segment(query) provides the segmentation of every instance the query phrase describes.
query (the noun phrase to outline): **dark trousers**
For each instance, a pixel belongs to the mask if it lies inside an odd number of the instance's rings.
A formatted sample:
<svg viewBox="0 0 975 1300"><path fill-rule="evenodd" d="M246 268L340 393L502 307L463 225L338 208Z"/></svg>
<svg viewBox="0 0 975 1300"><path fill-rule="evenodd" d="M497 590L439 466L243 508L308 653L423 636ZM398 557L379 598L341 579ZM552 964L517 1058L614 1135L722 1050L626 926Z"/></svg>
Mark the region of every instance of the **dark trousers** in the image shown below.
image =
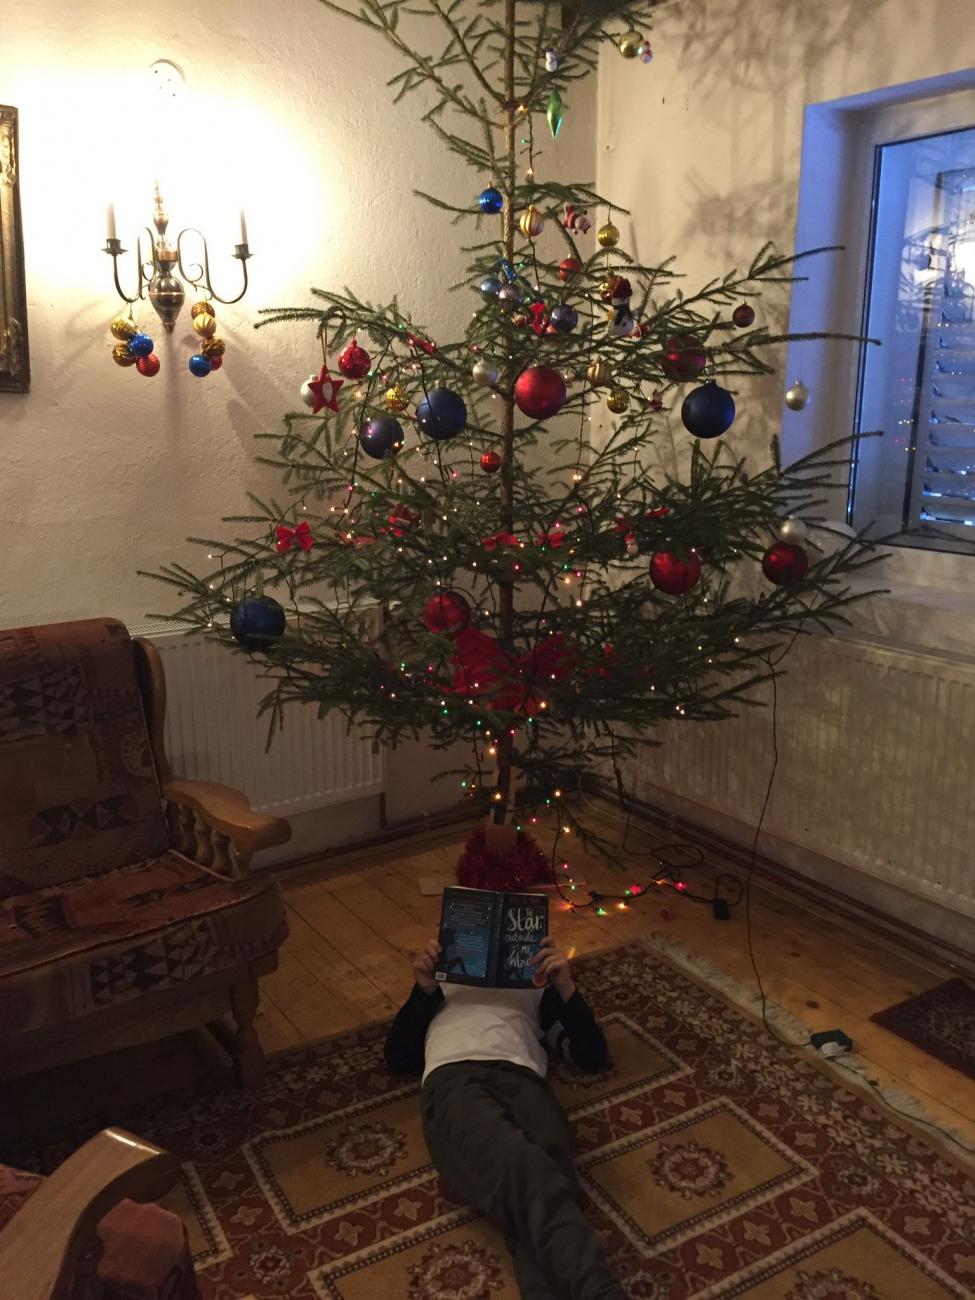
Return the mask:
<svg viewBox="0 0 975 1300"><path fill-rule="evenodd" d="M435 1167L453 1193L474 1207L502 1231L513 1257L522 1300L626 1300L625 1292L609 1270L602 1248L577 1203L569 1126L564 1113L545 1080L531 1070L506 1062L470 1062L451 1063L435 1070L423 1085L421 1100L424 1135Z"/></svg>

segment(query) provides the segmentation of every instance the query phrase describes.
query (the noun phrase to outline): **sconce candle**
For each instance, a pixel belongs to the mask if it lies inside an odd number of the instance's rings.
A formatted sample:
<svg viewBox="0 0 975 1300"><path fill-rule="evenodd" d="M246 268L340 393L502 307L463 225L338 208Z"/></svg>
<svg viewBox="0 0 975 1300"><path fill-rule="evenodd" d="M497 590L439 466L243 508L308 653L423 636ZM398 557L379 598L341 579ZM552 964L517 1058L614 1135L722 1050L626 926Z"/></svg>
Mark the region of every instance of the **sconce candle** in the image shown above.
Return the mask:
<svg viewBox="0 0 975 1300"><path fill-rule="evenodd" d="M248 289L247 262L250 256L244 212L240 213L240 240L232 256L241 262L243 284L236 297L228 299L219 295L214 288L210 271L207 241L198 229L188 227L179 233L173 246L167 236L168 218L157 181L155 188L153 224L155 233L146 227L136 238L136 263L137 279L134 293L130 295L123 290L119 277L118 260L126 251L117 237L113 205L108 207L108 233L104 251L113 258L113 274L116 291L129 305L147 297L162 320L167 333L171 333L185 300L187 283L213 300L228 305L239 301ZM184 260L183 241L188 236L196 237L202 246L198 259ZM149 247L144 249L143 241L147 236Z"/></svg>

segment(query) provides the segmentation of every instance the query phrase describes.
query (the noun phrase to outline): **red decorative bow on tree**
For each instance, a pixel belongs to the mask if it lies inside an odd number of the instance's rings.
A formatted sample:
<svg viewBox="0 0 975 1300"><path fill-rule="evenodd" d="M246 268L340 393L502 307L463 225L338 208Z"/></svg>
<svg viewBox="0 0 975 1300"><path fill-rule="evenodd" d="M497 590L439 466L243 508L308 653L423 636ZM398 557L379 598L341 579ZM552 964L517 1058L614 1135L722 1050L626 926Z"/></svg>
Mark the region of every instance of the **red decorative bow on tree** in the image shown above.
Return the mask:
<svg viewBox="0 0 975 1300"><path fill-rule="evenodd" d="M485 550L492 551L502 546L520 547L521 544L518 539L514 534L502 532L497 533L482 539L482 544Z"/></svg>
<svg viewBox="0 0 975 1300"><path fill-rule="evenodd" d="M545 532L540 532L536 537L536 543L540 546L547 546L551 549L559 549L564 545L566 538L566 531L558 526Z"/></svg>
<svg viewBox="0 0 975 1300"><path fill-rule="evenodd" d="M454 637L455 655L449 660L454 670L452 691L470 698L481 698L491 708L509 710L531 716L540 710L540 696L546 683L565 681L575 664L576 656L561 633L555 633L518 660L508 654L495 639L474 628L467 628Z"/></svg>
<svg viewBox="0 0 975 1300"><path fill-rule="evenodd" d="M303 551L308 551L315 544L307 521L303 520L294 528L284 525L280 525L275 528L275 534L277 538L276 549L278 553L284 553L296 546Z"/></svg>

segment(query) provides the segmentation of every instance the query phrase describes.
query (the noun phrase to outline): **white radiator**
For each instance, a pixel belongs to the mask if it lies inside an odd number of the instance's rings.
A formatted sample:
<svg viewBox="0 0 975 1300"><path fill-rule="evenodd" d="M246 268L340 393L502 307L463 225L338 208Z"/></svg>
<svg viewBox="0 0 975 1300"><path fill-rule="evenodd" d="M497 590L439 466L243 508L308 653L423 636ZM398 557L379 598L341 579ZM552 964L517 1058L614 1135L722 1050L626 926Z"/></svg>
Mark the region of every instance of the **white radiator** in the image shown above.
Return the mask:
<svg viewBox="0 0 975 1300"><path fill-rule="evenodd" d="M841 637L801 636L780 670L778 685L778 727L779 765L764 827L770 834L856 868L954 910L975 916L975 678L975 665ZM770 708L745 708L738 718L714 724L666 723L658 731L664 747L641 754L634 765L633 794L654 801L655 786L750 825L757 823L772 763Z"/></svg>
<svg viewBox="0 0 975 1300"><path fill-rule="evenodd" d="M158 630L151 626L130 628L131 634L146 636L159 650L165 669L168 692L166 746L174 771L185 777L221 782L243 791L257 810L288 816L380 793L384 788L382 756L357 729L347 735L345 719L336 713L320 721L314 705L296 705L285 710L283 730L277 731L269 752L265 752L269 716L258 717L258 703L272 685L248 660L203 637Z"/></svg>

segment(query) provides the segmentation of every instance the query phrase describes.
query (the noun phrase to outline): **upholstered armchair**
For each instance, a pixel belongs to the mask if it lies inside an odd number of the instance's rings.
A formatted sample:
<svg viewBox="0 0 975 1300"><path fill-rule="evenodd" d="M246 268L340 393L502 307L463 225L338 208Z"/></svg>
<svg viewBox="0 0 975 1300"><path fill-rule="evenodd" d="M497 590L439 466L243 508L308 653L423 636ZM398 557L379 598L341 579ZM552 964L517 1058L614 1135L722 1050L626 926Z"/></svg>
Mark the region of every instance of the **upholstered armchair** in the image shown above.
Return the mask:
<svg viewBox="0 0 975 1300"><path fill-rule="evenodd" d="M288 822L254 812L243 795L222 785L181 779L172 773L164 748L165 682L161 660L151 643L131 639L121 622L103 619L0 631L0 1079L207 1024L229 1049L241 1086L255 1086L263 1072L263 1055L254 1025L259 976L274 969L286 929L283 901L276 881L249 873L253 853L290 838Z"/></svg>
<svg viewBox="0 0 975 1300"><path fill-rule="evenodd" d="M148 1202L170 1190L178 1180L179 1164L172 1156L122 1130L106 1129L79 1149L47 1179L0 1165L0 1292L5 1300L198 1300L198 1292L184 1226L176 1214Z"/></svg>

